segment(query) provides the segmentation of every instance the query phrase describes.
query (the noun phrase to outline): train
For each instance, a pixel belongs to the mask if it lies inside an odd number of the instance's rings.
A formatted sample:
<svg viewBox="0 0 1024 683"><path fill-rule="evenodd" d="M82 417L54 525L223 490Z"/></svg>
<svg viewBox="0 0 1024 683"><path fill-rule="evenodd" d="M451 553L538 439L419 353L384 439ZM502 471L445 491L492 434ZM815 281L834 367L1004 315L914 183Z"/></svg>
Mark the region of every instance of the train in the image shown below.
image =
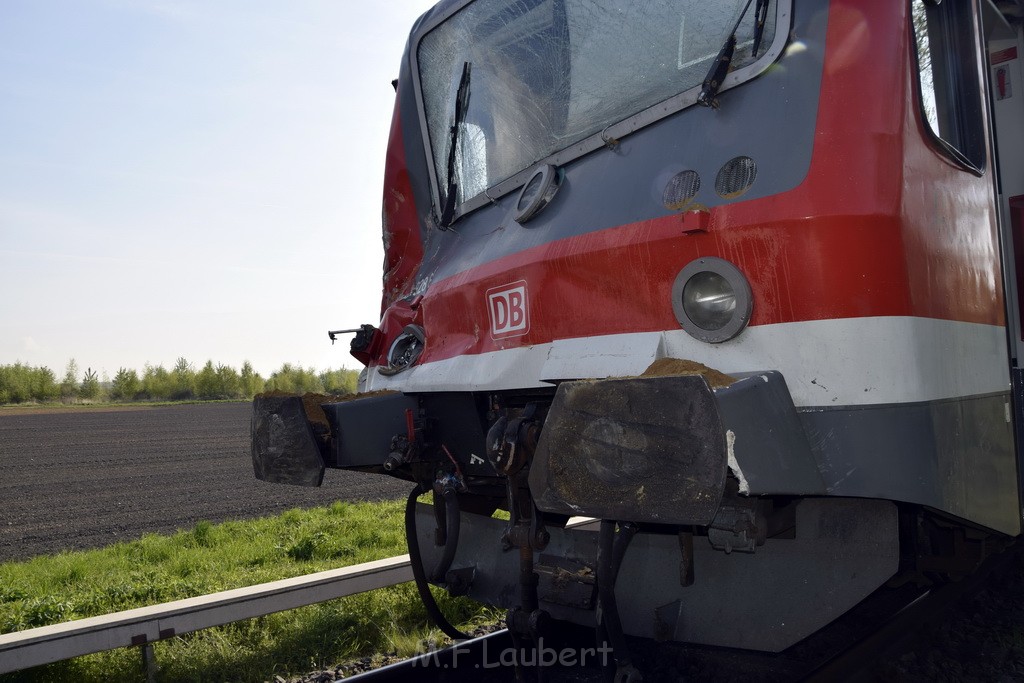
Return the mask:
<svg viewBox="0 0 1024 683"><path fill-rule="evenodd" d="M351 355L364 366L354 398L257 396L252 425L254 471L264 481L316 486L331 467L405 479L412 485L405 521L413 567L427 610L449 635L460 636L434 603L428 584L502 608L516 643L526 648L565 621L593 628L613 650L619 680L640 680L628 636L779 653L808 637L887 584L955 580L1021 533L1024 279L1024 4L1018 0L741 0L626 3L619 0L443 0L413 25L399 68L383 187L383 276L380 320L352 330Z"/></svg>

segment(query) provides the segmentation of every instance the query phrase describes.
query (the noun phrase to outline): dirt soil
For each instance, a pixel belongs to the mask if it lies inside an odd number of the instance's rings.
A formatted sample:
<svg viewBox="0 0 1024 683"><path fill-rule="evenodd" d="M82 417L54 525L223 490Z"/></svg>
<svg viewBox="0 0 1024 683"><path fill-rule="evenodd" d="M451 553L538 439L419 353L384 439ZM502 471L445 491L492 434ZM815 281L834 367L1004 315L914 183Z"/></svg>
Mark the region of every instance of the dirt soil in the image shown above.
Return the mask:
<svg viewBox="0 0 1024 683"><path fill-rule="evenodd" d="M268 516L291 508L325 505L337 500L354 501L404 498L411 485L384 476L328 470L322 488L309 488L264 483L253 478L249 437L251 410L250 403L219 403L108 411L0 412L0 562L69 550L99 547L115 542L135 539L148 532L167 533L191 527L201 519L213 522Z"/></svg>
<svg viewBox="0 0 1024 683"><path fill-rule="evenodd" d="M672 358L662 358L655 361L642 373L641 377L655 377L681 375L703 375L708 384L712 388L718 388L727 387L734 383L736 379L717 370L708 367L698 362Z"/></svg>

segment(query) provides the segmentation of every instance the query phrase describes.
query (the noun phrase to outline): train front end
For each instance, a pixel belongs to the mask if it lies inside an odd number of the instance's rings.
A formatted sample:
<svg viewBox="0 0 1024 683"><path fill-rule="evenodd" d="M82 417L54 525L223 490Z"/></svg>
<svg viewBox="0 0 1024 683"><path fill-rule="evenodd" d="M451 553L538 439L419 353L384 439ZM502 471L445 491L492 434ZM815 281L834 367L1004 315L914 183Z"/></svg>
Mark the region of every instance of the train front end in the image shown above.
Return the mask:
<svg viewBox="0 0 1024 683"><path fill-rule="evenodd" d="M442 2L416 23L400 68L384 190L385 271L381 321L358 332L351 351L365 366L359 398L310 406L297 398L258 397L253 420L253 456L258 478L317 486L328 466L390 475L411 481L409 543L421 579L509 610L508 626L522 638L539 638L555 619L600 627L621 654L624 634L780 652L839 616L900 571L916 571L948 536L967 543L981 538L942 520L968 520L987 533L1020 530L1012 428L1004 418L1008 387L995 232L990 222L956 223L973 238L952 255L965 282L937 282L921 297L914 268L929 248L910 239L924 220L905 196L908 148L927 174L949 174L948 164L922 162L913 86L910 7L832 1L752 0L623 3L616 0L479 0ZM413 507L415 496L433 491L434 509ZM921 354L928 335L943 335L944 345ZM908 549L906 528L932 541ZM978 178L970 202L990 189ZM889 103L863 93L892 93ZM977 205L952 208L977 216Z"/></svg>

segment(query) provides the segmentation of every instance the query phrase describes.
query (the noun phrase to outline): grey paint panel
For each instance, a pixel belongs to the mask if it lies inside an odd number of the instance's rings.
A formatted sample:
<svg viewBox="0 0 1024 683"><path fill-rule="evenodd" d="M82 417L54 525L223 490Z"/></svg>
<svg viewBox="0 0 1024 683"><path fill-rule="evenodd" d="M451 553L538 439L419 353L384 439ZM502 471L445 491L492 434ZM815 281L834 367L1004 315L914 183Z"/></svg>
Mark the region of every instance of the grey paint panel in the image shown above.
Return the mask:
<svg viewBox="0 0 1024 683"><path fill-rule="evenodd" d="M1009 418L1008 393L989 396L962 398L939 402L806 411L799 414L829 495L883 498L926 505L1009 534L1019 534L1021 526L1013 432Z"/></svg>
<svg viewBox="0 0 1024 683"><path fill-rule="evenodd" d="M380 395L370 395L339 403L324 404L322 407L326 415L332 433L330 466L339 468L350 467L382 466L389 453L393 436L406 434L406 411L411 410L418 415L419 405L417 397L397 393Z"/></svg>
<svg viewBox="0 0 1024 683"><path fill-rule="evenodd" d="M777 370L754 374L728 387L716 390L715 394L725 429L732 432L732 449L736 464L748 487L750 495L824 495L826 490L783 376Z"/></svg>

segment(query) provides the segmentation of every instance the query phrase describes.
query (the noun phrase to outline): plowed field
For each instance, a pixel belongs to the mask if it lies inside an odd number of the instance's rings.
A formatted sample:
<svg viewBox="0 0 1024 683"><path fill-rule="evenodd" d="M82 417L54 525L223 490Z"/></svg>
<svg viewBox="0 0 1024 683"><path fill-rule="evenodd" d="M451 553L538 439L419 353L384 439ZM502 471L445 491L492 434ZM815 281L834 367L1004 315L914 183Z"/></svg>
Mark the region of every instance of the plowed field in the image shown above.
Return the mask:
<svg viewBox="0 0 1024 683"><path fill-rule="evenodd" d="M387 477L329 470L321 489L268 484L254 479L249 451L250 403L224 403L98 411L64 410L44 412L0 411L0 562L66 550L91 548L137 538L147 532L172 532L205 519L212 522L266 516L291 508L329 504L334 501L381 500L403 496L412 486Z"/></svg>

